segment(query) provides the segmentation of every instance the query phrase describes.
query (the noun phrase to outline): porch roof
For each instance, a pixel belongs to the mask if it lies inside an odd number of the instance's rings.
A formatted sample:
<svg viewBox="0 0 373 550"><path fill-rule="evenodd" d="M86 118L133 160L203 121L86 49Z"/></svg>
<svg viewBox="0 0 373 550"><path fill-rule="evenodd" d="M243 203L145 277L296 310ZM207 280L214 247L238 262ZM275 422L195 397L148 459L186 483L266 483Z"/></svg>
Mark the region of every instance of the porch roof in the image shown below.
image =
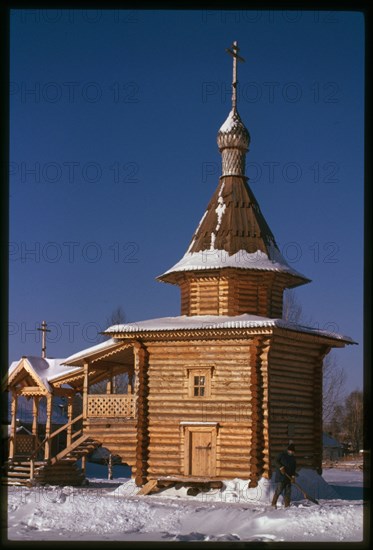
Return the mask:
<svg viewBox="0 0 373 550"><path fill-rule="evenodd" d="M81 362L82 359L91 359L102 354L103 352L107 352L115 349L119 345L123 345L122 341L114 338L110 338L110 339L101 343L85 349L70 356L64 360L63 364L68 365L77 362ZM65 366L62 373L66 373L69 367ZM79 366L75 368L80 368Z"/></svg>
<svg viewBox="0 0 373 550"><path fill-rule="evenodd" d="M76 367L66 367L63 365L64 359L48 358L44 358L36 356L26 356L17 361L12 362L9 368L6 383L7 386L11 386L13 381L17 380L18 376L22 370L26 371L35 381L39 387L51 393L51 387L49 383L60 376L63 373L72 373L80 369Z"/></svg>

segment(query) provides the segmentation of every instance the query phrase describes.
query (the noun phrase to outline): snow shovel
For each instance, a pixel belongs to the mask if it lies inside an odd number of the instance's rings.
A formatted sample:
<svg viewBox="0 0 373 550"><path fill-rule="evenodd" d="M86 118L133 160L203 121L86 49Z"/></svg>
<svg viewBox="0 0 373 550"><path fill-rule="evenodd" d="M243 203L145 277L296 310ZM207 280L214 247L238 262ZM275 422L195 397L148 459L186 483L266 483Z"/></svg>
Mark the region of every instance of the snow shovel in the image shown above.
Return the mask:
<svg viewBox="0 0 373 550"><path fill-rule="evenodd" d="M319 502L315 499L313 498L304 491L299 484L294 481L291 480L291 476L289 476L285 471L285 474L298 489L300 490L304 497L305 498L318 505L319 505Z"/></svg>

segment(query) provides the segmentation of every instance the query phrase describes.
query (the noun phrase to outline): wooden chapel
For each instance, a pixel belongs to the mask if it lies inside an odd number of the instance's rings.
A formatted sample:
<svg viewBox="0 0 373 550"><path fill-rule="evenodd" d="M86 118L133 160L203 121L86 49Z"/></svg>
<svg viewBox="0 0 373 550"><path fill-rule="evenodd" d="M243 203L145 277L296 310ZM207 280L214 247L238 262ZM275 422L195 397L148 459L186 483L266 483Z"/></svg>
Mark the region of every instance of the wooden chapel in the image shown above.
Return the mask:
<svg viewBox="0 0 373 550"><path fill-rule="evenodd" d="M298 466L321 471L322 453L322 367L324 357L331 349L354 343L349 337L288 322L282 318L284 291L311 281L294 269L284 260L245 175L245 161L251 138L237 110L237 61L241 60L236 41L229 51L233 58L232 109L218 132L217 141L222 158L222 172L215 191L184 255L178 263L158 277L159 281L179 286L181 298L181 315L110 326L105 332L109 340L75 354L65 360L66 371L53 378L51 385L56 391L67 386L82 394L82 429L73 443L55 458L55 464L72 456L88 441L93 447L102 444L131 466L137 485L142 486L152 480L223 480L237 477L250 480L250 486L255 486L261 477L271 478L275 456L292 440L296 445ZM128 384L122 393L114 393L113 376L125 373ZM106 393L93 393L89 390L99 380L107 380Z"/></svg>

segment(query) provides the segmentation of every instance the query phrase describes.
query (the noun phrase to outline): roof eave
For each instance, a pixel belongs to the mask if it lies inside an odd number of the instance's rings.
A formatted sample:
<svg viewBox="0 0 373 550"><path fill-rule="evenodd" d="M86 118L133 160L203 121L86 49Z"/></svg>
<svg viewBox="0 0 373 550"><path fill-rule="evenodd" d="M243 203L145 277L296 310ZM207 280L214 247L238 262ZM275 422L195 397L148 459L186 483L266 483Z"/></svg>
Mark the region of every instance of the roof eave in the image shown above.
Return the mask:
<svg viewBox="0 0 373 550"><path fill-rule="evenodd" d="M329 333L317 332L317 330L312 330L312 327L305 327L304 326L305 330L301 330L299 326L298 327L294 326L294 328L290 326L280 326L276 325L275 328L275 332L282 333L284 332L292 334L301 334L314 339L323 340L326 342L337 342L341 345L337 346L333 343L331 347L343 347L346 345L360 345L350 338L346 336L333 333Z"/></svg>
<svg viewBox="0 0 373 550"><path fill-rule="evenodd" d="M105 346L98 350L96 345L81 351L68 357L62 364L66 366L74 366L79 367L83 366L86 361L93 358L96 356L100 356L102 353L115 348L121 342L114 342L109 345ZM114 338L113 333L107 333L103 330L102 334L109 337Z"/></svg>
<svg viewBox="0 0 373 550"><path fill-rule="evenodd" d="M255 273L262 272L282 274L288 277L289 283L286 288L294 288L302 285L311 283L312 280L299 273L294 273L284 270L258 269L239 267L226 266L224 267L212 267L204 269L186 269L182 270L168 271L156 277L156 280L164 283L168 283L178 285L180 280L184 279L187 274L197 274L208 273L210 274L215 271L217 272L229 270L237 270Z"/></svg>

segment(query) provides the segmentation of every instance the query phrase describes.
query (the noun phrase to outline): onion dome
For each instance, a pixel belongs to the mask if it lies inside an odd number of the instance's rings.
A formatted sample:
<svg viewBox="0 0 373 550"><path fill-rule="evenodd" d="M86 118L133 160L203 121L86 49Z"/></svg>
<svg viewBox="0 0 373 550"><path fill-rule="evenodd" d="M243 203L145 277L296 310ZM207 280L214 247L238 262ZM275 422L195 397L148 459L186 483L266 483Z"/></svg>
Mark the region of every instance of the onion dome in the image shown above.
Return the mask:
<svg viewBox="0 0 373 550"><path fill-rule="evenodd" d="M250 141L250 134L242 121L236 108L232 108L227 118L218 131L217 142L220 152L226 148L237 148L246 152L248 149Z"/></svg>
<svg viewBox="0 0 373 550"><path fill-rule="evenodd" d="M218 131L217 140L218 146L222 156L222 176L245 176L245 169L246 155L250 141L250 134L242 121L234 104L226 120Z"/></svg>

